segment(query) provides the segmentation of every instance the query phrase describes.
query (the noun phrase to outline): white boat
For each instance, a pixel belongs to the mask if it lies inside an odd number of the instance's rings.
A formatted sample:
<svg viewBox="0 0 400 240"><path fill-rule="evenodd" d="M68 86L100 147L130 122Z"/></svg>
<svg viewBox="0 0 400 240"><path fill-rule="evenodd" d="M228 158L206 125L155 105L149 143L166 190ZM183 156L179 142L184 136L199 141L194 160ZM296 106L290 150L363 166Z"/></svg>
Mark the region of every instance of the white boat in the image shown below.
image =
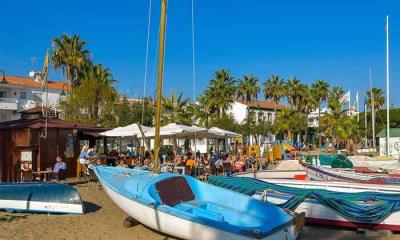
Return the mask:
<svg viewBox="0 0 400 240"><path fill-rule="evenodd" d="M12 212L21 212L44 213L51 214L49 213L74 214L84 214L84 209L82 201L78 191L71 186L63 184L53 183L2 183L0 186L0 209Z"/></svg>
<svg viewBox="0 0 400 240"><path fill-rule="evenodd" d="M248 172L238 173L234 175L237 177L248 177L260 179L293 179L297 177L298 176L304 176L307 174L306 170L257 170L259 171L252 172Z"/></svg>
<svg viewBox="0 0 400 240"><path fill-rule="evenodd" d="M400 178L396 175L385 174L371 173L358 173L353 169L342 169L332 168L321 166L317 166L305 164L307 169L307 174L310 179L318 181L341 181L361 183L368 184L400 184Z"/></svg>
<svg viewBox="0 0 400 240"><path fill-rule="evenodd" d="M305 167L304 168L301 164L300 165L298 160L283 160L277 165L275 169L267 170L260 170L252 172L250 171L251 172L236 173L235 176L240 177L250 177L260 179L294 179L298 177L305 176L307 173Z"/></svg>
<svg viewBox="0 0 400 240"><path fill-rule="evenodd" d="M343 182L327 181L298 180L273 179L260 179L260 180L283 186L298 188L303 189L322 189L331 191L352 193L359 192L374 192L389 193L393 193L400 194L400 188L395 185L366 184L350 183L343 184Z"/></svg>
<svg viewBox="0 0 400 240"><path fill-rule="evenodd" d="M327 182L314 184L309 181L275 180L261 180L265 183L260 183L260 180L248 178L211 177L209 182L215 185L225 187L283 207L295 207L291 209L298 213L305 212L306 223L311 223L343 227L372 229L375 230L382 229L394 231L400 231L400 207L397 206L400 199L400 190L394 186L383 186L360 184L327 183ZM296 205L297 198L302 198ZM386 205L386 207L381 209L381 204ZM376 216L384 213L386 214L379 217ZM329 191L333 189L337 191ZM305 196L304 200L301 196Z"/></svg>
<svg viewBox="0 0 400 240"><path fill-rule="evenodd" d="M156 174L146 171L109 167L96 167L95 172L105 191L117 206L137 221L153 229L178 238L199 240L208 239L260 239L277 240L286 239L290 240L295 239L299 230L296 219L281 208L232 191L205 183L189 176L166 173Z"/></svg>
<svg viewBox="0 0 400 240"><path fill-rule="evenodd" d="M352 162L354 167L364 167L377 171L382 170L391 171L395 171L400 170L400 164L399 160L390 160L382 159L382 160L366 156L348 156L347 158Z"/></svg>

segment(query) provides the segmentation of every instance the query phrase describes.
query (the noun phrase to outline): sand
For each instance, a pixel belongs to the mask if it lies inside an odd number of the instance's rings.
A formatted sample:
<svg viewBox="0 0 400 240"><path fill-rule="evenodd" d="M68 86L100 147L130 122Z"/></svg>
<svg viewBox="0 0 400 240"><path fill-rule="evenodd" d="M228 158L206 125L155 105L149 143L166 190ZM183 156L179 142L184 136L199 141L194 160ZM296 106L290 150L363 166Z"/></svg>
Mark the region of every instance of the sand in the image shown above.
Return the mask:
<svg viewBox="0 0 400 240"><path fill-rule="evenodd" d="M52 240L65 239L75 239L92 240L107 239L124 240L126 239L171 240L175 238L166 236L140 225L129 228L123 228L123 222L127 215L120 210L108 197L102 189L95 191L95 187L92 185L87 189L86 184L78 184L74 186L79 190L86 207L89 212L84 215L52 215L42 214L14 213L0 212L0 239L14 240L21 239L31 240L48 239ZM381 240L386 239L400 239L400 235L394 235L389 238L385 236L375 237L369 237L365 234L359 234L354 231L333 229L324 227L316 227L306 226L298 239L318 239L331 240L358 239L377 239Z"/></svg>

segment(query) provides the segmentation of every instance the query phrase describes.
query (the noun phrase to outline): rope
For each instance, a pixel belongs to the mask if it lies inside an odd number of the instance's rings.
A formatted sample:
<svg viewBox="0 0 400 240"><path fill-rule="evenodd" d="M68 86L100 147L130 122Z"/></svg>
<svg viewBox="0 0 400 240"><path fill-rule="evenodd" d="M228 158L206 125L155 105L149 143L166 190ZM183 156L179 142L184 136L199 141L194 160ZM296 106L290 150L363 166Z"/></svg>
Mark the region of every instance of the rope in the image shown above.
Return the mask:
<svg viewBox="0 0 400 240"><path fill-rule="evenodd" d="M144 123L144 109L145 105L146 85L147 81L148 61L149 44L150 36L151 19L152 5L152 0L149 0L148 22L147 31L146 49L145 60L144 80L143 90L142 105L142 112L141 125L145 124ZM136 197L138 193L140 174L138 174L138 176L136 188L137 188L136 193ZM142 133L143 147L144 145L145 138L143 134ZM139 127L142 134L141 126L139 126Z"/></svg>
<svg viewBox="0 0 400 240"><path fill-rule="evenodd" d="M144 100L146 93L147 73L148 69L148 59L149 45L149 41L151 22L151 18L152 4L152 0L149 0L149 4L148 21L147 35L146 46L145 62L144 79L143 91L142 108L142 112L141 125L143 125L144 121L144 112L145 102Z"/></svg>
<svg viewBox="0 0 400 240"><path fill-rule="evenodd" d="M191 14L192 34L192 70L193 90L193 105L194 103L193 115L195 115L196 109L196 80L195 61L195 33L194 14L194 0L192 0L191 3ZM194 152L195 159L196 161L197 153L197 135L195 130L194 136L195 134L194 141L194 146L195 154ZM194 116L193 121L194 125L196 125L195 118Z"/></svg>

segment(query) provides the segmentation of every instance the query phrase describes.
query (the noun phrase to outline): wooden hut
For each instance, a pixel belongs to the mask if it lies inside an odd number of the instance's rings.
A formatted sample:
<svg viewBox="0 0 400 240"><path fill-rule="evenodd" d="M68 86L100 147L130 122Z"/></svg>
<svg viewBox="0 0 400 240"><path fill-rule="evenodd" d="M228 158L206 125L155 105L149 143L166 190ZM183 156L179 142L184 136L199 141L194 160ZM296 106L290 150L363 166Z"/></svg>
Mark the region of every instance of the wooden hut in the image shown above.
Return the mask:
<svg viewBox="0 0 400 240"><path fill-rule="evenodd" d="M42 109L39 108L35 110L30 110L23 112L20 120L9 121L0 123L0 177L1 181L18 181L20 176L21 162L30 160L30 166L33 171L44 170L53 166L57 155L60 155L67 164L67 177L76 177L77 160L80 150L80 144L83 140L87 140L91 146L95 143L99 133L108 130L100 127L76 123L59 119L56 112L51 118L43 118Z"/></svg>

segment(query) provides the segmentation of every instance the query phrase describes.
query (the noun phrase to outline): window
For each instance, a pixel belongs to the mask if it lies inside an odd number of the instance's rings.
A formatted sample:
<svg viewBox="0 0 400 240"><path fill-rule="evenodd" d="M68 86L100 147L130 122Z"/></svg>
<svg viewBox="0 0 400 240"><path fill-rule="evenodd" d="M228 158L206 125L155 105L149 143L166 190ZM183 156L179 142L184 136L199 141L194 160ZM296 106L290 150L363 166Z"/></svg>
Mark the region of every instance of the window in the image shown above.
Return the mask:
<svg viewBox="0 0 400 240"><path fill-rule="evenodd" d="M264 113L260 112L258 112L258 123L260 123L264 121Z"/></svg>
<svg viewBox="0 0 400 240"><path fill-rule="evenodd" d="M27 97L27 96L26 92L20 92L20 99L26 99Z"/></svg>
<svg viewBox="0 0 400 240"><path fill-rule="evenodd" d="M6 92L2 91L0 91L0 98L6 98Z"/></svg>

